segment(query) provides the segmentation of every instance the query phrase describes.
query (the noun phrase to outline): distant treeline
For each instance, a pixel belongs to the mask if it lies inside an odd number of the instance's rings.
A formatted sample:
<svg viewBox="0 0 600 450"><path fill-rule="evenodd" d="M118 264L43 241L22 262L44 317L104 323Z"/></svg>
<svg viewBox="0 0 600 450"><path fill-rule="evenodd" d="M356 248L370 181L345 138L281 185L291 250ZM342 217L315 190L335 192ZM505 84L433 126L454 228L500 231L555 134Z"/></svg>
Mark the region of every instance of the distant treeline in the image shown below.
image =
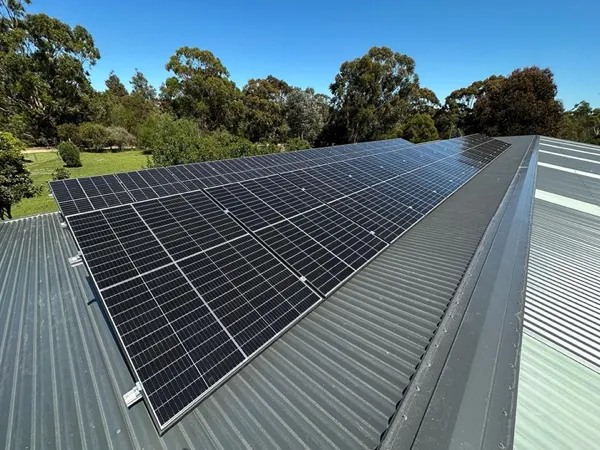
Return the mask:
<svg viewBox="0 0 600 450"><path fill-rule="evenodd" d="M170 74L157 91L140 71L135 71L127 88L113 71L106 81L106 90L98 92L91 85L88 72L101 56L90 33L81 26L72 27L44 14L28 14L25 7L29 0L0 1L0 131L9 132L31 145L53 145L66 140L84 148L101 150L109 146L120 148L137 145L153 153L152 164L162 165L318 146L400 137L419 142L478 132L492 135L540 134L600 144L600 111L583 102L567 112L556 98L557 90L551 70L534 67L518 69L508 76L493 76L451 93L442 104L433 91L421 86L413 58L384 47L373 47L364 56L343 63L330 86L330 96L317 93L312 89L295 87L273 76L250 80L240 89L233 81L221 60L208 50L186 47L177 50L165 65Z"/></svg>

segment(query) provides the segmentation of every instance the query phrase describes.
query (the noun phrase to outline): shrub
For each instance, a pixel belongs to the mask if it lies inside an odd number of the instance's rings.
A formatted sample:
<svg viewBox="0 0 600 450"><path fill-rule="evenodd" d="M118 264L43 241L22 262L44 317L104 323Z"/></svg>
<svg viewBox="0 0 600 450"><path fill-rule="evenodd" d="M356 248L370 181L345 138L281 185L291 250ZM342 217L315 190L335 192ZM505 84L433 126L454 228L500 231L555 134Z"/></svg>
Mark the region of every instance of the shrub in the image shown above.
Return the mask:
<svg viewBox="0 0 600 450"><path fill-rule="evenodd" d="M80 154L79 149L71 142L62 142L57 146L57 150L61 158L64 162L67 167L81 167Z"/></svg>
<svg viewBox="0 0 600 450"><path fill-rule="evenodd" d="M290 138L285 144L285 151L291 151L307 149L311 148L311 147L310 143L303 139L299 138Z"/></svg>
<svg viewBox="0 0 600 450"><path fill-rule="evenodd" d="M67 141L76 142L78 137L77 134L78 128L77 130L77 125L71 123L68 123L57 126L57 131L58 137L60 141Z"/></svg>
<svg viewBox="0 0 600 450"><path fill-rule="evenodd" d="M62 167L61 168L57 168L52 174L52 180L61 180L70 178L70 172L66 169Z"/></svg>
<svg viewBox="0 0 600 450"><path fill-rule="evenodd" d="M124 146L132 146L135 142L135 136L122 127L110 127L107 129L108 133L108 138L110 146L116 146L120 150L122 150Z"/></svg>
<svg viewBox="0 0 600 450"><path fill-rule="evenodd" d="M12 152L12 154L16 155L15 158L21 159L21 152L26 149L25 143L8 132L0 132L0 152Z"/></svg>
<svg viewBox="0 0 600 450"><path fill-rule="evenodd" d="M219 131L215 132L202 134L200 138L200 144L193 155L194 161L200 161L226 159L252 155L255 154L257 146L245 138L234 135L226 131Z"/></svg>
<svg viewBox="0 0 600 450"><path fill-rule="evenodd" d="M109 132L107 128L102 125L89 122L79 124L77 132L78 139L81 145L86 148L97 151L103 150L108 143L109 139Z"/></svg>
<svg viewBox="0 0 600 450"><path fill-rule="evenodd" d="M138 134L138 142L143 148L152 152L153 161L153 165L158 166L165 166L198 161L197 156L200 143L200 136L197 125L192 121L188 119L177 119L167 114L153 114L140 126Z"/></svg>

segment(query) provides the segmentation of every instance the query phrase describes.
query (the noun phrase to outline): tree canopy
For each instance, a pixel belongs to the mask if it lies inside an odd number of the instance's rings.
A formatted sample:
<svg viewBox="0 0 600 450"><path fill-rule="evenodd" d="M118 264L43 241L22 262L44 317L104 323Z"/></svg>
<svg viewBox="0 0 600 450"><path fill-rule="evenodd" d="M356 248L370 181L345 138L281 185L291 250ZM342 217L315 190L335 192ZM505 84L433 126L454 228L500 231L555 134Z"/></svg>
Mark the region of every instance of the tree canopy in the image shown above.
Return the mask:
<svg viewBox="0 0 600 450"><path fill-rule="evenodd" d="M326 131L328 135L324 140L334 143L356 142L375 139L379 135L386 133L408 116L412 95L418 86L418 77L415 72L415 63L412 58L385 47L372 47L365 56L350 61L344 62L330 87L332 96L331 109Z"/></svg>
<svg viewBox="0 0 600 450"><path fill-rule="evenodd" d="M21 151L26 148L24 143L9 133L4 132L0 132L0 219L12 218L11 210L12 206L25 198L40 194L42 187L34 186L29 173L25 167L25 161Z"/></svg>
<svg viewBox="0 0 600 450"><path fill-rule="evenodd" d="M185 46L176 49L165 65L169 74L157 91L137 68L125 84L113 70L108 74L103 91L93 89L88 75L100 56L90 33L80 25L71 26L45 14L27 12L29 0L0 0L0 130L12 133L29 144L56 144L62 140L101 152L107 146L123 148L137 143L150 152L162 141L155 139L150 146L148 136L160 131L169 149L176 139L195 134L194 145L205 138L206 151L196 149L190 154L197 159L213 158L216 154L233 155L232 143L261 144L243 152L266 152L311 146L350 143L400 136L416 142L482 132L491 136L536 133L596 143L600 141L600 109L593 109L585 100L566 113L557 97L557 89L550 69L531 67L516 70L508 75L495 74L452 92L442 105L434 92L420 83L415 61L409 56L386 47L373 47L363 55L342 63L329 88L330 97L309 87L294 86L273 75L251 79L240 89L232 80L224 62L209 50ZM179 160L186 151L176 151L177 157L156 156L156 164Z"/></svg>
<svg viewBox="0 0 600 450"><path fill-rule="evenodd" d="M171 57L165 67L174 75L169 77L161 88L161 97L177 117L194 119L202 129L213 130L223 128L234 131L239 125L235 118L241 107L240 92L233 81L229 80L229 73L220 60L208 50L203 50L193 47L181 47Z"/></svg>
<svg viewBox="0 0 600 450"><path fill-rule="evenodd" d="M89 117L89 99L93 92L88 76L88 69L95 64L100 55L92 37L86 29L78 25L73 27L45 14L25 14L25 6L28 2L12 0L1 3L0 11L0 112L0 126L4 129L31 140L50 141L56 137L56 126L65 123L77 123Z"/></svg>
<svg viewBox="0 0 600 450"><path fill-rule="evenodd" d="M537 134L550 136L554 136L558 133L563 111L562 103L556 99L557 87L554 82L552 72L548 69L541 69L537 67L530 67L513 71L510 76L488 87L484 95L479 98L473 108L475 129L490 136L504 136Z"/></svg>
<svg viewBox="0 0 600 450"><path fill-rule="evenodd" d="M286 99L292 89L287 83L272 76L262 79L251 79L244 87L242 91L242 99L245 110L244 125L244 135L252 141L257 142L263 139L271 141L280 140L286 137L289 128L285 118L285 109Z"/></svg>

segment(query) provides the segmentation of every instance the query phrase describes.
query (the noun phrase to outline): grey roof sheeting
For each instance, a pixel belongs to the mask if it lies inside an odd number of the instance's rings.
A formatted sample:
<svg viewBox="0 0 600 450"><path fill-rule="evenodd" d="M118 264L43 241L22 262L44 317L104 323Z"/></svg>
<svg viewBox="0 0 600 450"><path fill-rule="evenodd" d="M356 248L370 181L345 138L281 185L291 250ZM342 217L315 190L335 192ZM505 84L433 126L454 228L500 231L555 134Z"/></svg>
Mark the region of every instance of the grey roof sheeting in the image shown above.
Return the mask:
<svg viewBox="0 0 600 450"><path fill-rule="evenodd" d="M526 268L528 254L537 151L537 138L531 137L506 138L516 149L529 149L519 168L503 200L488 227L476 252L423 361L427 369L420 370L414 378L382 445L383 449L436 448L510 448L512 443L516 406L516 391ZM474 196L471 200L474 206L485 200ZM497 190L494 195L503 196L503 191ZM515 159L524 154L515 152Z"/></svg>
<svg viewBox="0 0 600 450"><path fill-rule="evenodd" d="M524 327L515 436L515 448L596 448L600 439L600 281L598 276L600 264L600 175L600 147L542 137L540 147L524 319Z"/></svg>
<svg viewBox="0 0 600 450"><path fill-rule="evenodd" d="M134 383L93 293L84 267L70 268L66 259L78 251L68 231L61 227L56 213L0 224L0 441L7 448L324 448L375 448L385 433L459 283L522 158L525 150L515 145L429 215L333 295L160 438L143 404L139 403L127 411L121 397Z"/></svg>
<svg viewBox="0 0 600 450"><path fill-rule="evenodd" d="M525 315L525 328L527 332L571 357L600 372L600 281L599 273L600 249L600 177L600 148L556 139L542 138L540 144L539 169L535 205ZM585 156L586 161L553 155L548 152L569 156L575 154Z"/></svg>

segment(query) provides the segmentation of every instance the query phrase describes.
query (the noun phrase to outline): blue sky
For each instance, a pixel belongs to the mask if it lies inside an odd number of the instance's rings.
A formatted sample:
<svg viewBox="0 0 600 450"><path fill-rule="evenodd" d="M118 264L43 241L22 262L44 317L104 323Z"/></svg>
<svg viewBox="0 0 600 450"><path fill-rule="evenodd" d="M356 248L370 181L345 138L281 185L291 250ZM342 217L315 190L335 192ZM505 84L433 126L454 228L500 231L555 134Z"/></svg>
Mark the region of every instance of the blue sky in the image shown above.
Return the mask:
<svg viewBox="0 0 600 450"><path fill-rule="evenodd" d="M552 68L559 90L559 96L568 108L583 99L600 108L600 36L597 31L600 3L596 0L555 1L509 0L490 2L472 0L368 1L362 0L289 2L256 0L252 1L136 0L106 0L97 2L76 0L33 0L31 12L44 12L72 25L81 24L91 32L103 57L91 71L92 83L100 90L111 68L126 83L137 66L157 88L168 75L163 66L179 46L194 46L212 51L227 67L233 80L241 87L250 78L260 78L271 74L297 86L311 86L325 94L342 62L361 56L372 46L386 46L414 58L422 86L431 88L442 101L452 91L493 74L507 74L516 68L532 65Z"/></svg>

